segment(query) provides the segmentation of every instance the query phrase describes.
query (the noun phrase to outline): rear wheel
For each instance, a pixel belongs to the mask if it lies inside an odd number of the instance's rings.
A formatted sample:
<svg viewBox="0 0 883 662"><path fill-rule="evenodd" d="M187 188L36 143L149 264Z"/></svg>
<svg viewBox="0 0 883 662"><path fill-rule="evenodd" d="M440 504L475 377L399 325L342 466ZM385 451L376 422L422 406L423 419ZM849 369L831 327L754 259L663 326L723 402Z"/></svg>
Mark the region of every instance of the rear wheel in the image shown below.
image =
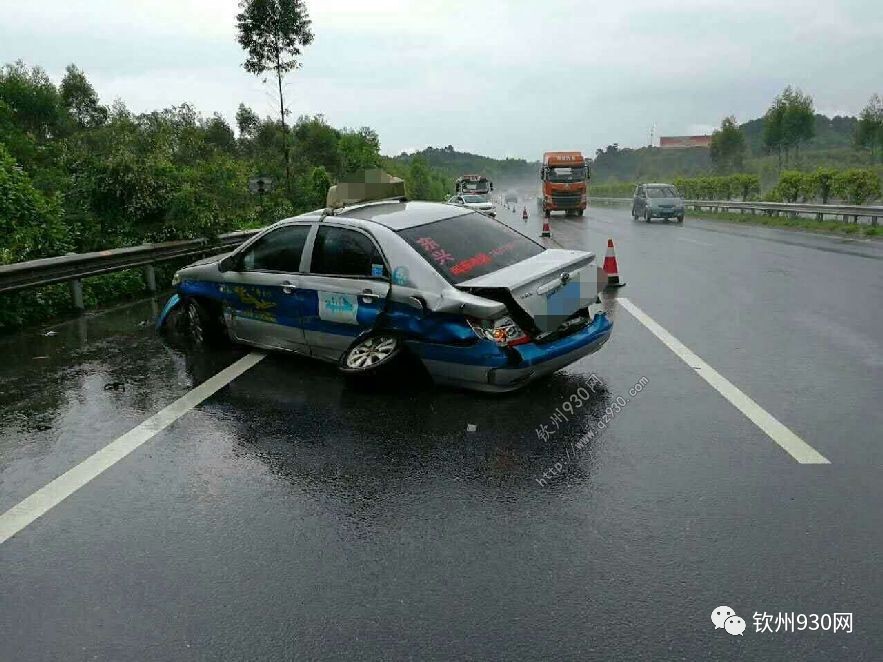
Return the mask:
<svg viewBox="0 0 883 662"><path fill-rule="evenodd" d="M347 350L341 358L339 368L343 373L356 377L376 376L391 367L402 354L403 348L401 341L395 335L379 333L367 337L357 342Z"/></svg>
<svg viewBox="0 0 883 662"><path fill-rule="evenodd" d="M679 215L677 218L678 223L683 223L684 221L684 215L682 214L683 215Z"/></svg>
<svg viewBox="0 0 883 662"><path fill-rule="evenodd" d="M579 209L575 211L575 215L580 217L583 216L584 212L584 210L583 209Z"/></svg>

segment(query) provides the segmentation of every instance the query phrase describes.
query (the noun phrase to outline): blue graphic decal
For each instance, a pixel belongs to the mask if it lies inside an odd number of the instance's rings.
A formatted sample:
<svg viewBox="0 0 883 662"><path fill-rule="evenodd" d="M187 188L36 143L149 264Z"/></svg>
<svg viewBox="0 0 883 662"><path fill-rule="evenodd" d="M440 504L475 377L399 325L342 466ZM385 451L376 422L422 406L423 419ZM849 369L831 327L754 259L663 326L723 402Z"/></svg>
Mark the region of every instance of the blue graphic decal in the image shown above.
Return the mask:
<svg viewBox="0 0 883 662"><path fill-rule="evenodd" d="M394 284L405 286L409 280L409 269L405 266L399 266L394 269L392 275L392 280Z"/></svg>

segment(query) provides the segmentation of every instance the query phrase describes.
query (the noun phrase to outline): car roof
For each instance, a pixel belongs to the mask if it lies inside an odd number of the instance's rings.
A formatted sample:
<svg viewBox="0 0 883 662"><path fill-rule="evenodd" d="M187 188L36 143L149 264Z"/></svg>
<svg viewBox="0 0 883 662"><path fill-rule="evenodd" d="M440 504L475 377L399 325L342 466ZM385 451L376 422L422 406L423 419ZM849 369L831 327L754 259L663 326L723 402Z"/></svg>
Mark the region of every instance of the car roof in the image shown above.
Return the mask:
<svg viewBox="0 0 883 662"><path fill-rule="evenodd" d="M374 222L394 230L399 230L422 225L445 219L456 217L475 212L471 210L442 203L417 201L400 201L382 201L356 205L336 211L333 218L350 218Z"/></svg>

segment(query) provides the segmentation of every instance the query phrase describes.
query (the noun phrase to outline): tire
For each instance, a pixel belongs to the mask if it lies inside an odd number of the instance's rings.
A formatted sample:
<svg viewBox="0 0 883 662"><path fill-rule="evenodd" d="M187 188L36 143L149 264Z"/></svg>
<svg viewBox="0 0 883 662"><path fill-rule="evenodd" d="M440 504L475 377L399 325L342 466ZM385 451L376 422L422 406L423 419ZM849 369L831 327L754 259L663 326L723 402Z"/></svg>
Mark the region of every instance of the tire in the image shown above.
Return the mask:
<svg viewBox="0 0 883 662"><path fill-rule="evenodd" d="M580 209L579 209L575 211L575 215L579 217L582 217L584 214L584 210Z"/></svg>
<svg viewBox="0 0 883 662"><path fill-rule="evenodd" d="M636 211L633 206L631 213L631 214L634 221L637 221L638 219L638 215Z"/></svg>
<svg viewBox="0 0 883 662"><path fill-rule="evenodd" d="M365 337L353 344L341 357L339 365L340 371L349 376L361 378L376 376L387 371L402 357L404 350L403 344L397 336L387 333L380 332Z"/></svg>
<svg viewBox="0 0 883 662"><path fill-rule="evenodd" d="M684 215L679 215L677 218L677 222L679 223L683 223L684 221Z"/></svg>
<svg viewBox="0 0 883 662"><path fill-rule="evenodd" d="M646 223L650 223L652 219L652 218L651 214L649 210L645 210L644 215L644 219Z"/></svg>
<svg viewBox="0 0 883 662"><path fill-rule="evenodd" d="M220 311L218 307L195 298L188 298L184 301L183 312L184 325L188 336L195 346L205 347L221 345L226 337L220 315Z"/></svg>

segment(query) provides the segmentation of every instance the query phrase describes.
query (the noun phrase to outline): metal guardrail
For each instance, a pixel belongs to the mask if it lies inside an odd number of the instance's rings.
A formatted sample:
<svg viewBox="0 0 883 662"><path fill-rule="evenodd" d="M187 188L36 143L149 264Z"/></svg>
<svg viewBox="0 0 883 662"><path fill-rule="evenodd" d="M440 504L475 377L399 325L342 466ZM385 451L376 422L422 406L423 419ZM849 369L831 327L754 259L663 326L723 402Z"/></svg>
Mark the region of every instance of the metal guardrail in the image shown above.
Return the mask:
<svg viewBox="0 0 883 662"><path fill-rule="evenodd" d="M751 202L704 200L685 200L685 206L694 210L727 211L736 210L742 213L749 212L753 214L761 213L774 216L787 215L794 217L801 215L811 215L820 221L827 217L840 217L847 222L851 218L857 222L859 218L870 219L870 225L877 226L880 218L883 218L883 206L845 205L831 205L799 203ZM632 203L632 198L619 198L589 197L590 201L613 204L628 204Z"/></svg>
<svg viewBox="0 0 883 662"><path fill-rule="evenodd" d="M72 299L76 308L83 309L82 278L140 267L144 269L146 289L156 291L154 264L179 258L194 257L230 250L256 234L258 229L221 234L216 242L200 239L174 241L79 254L72 254L5 265L0 265L0 293L18 291L63 282L70 282Z"/></svg>

